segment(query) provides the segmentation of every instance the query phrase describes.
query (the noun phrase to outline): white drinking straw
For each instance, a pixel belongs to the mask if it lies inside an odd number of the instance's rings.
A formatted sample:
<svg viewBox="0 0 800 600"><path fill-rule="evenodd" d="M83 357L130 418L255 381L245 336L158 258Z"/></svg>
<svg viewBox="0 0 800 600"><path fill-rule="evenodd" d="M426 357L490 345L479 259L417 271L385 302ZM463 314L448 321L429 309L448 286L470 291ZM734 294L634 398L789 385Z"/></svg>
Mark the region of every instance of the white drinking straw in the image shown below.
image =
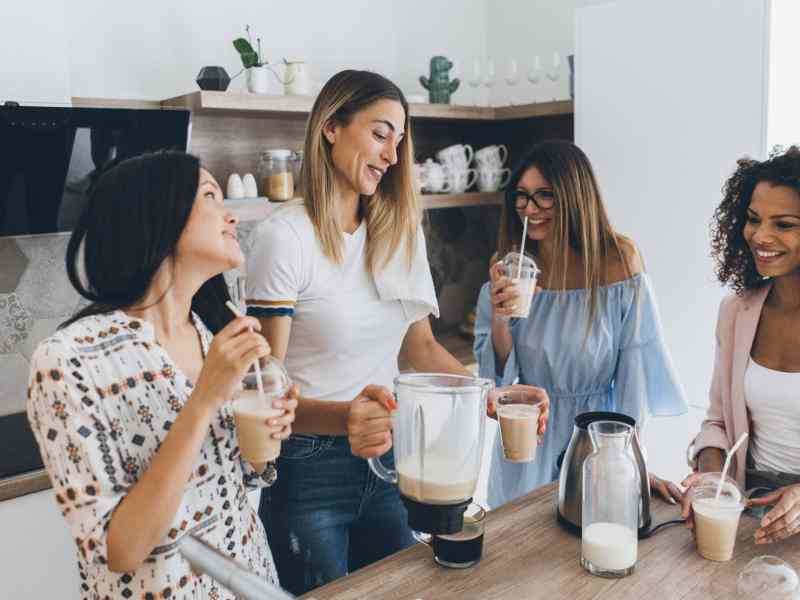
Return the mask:
<svg viewBox="0 0 800 600"><path fill-rule="evenodd" d="M521 273L524 250L527 234L527 226L528 220L527 215L524 219L522 238L521 242L520 253L518 263L518 268L517 279L521 279Z"/></svg>
<svg viewBox="0 0 800 600"><path fill-rule="evenodd" d="M256 359L253 364L256 372L257 385L260 402L265 405L267 404L263 387L262 377L260 368L259 359ZM226 306L238 317L242 317L244 316L238 308L229 300L226 302ZM249 331L253 331L251 327Z"/></svg>
<svg viewBox="0 0 800 600"><path fill-rule="evenodd" d="M716 503L718 502L723 484L727 474L730 464L731 458L739 447L745 440L748 436L747 432L744 432L727 454L724 464L719 483L718 484L714 501Z"/></svg>

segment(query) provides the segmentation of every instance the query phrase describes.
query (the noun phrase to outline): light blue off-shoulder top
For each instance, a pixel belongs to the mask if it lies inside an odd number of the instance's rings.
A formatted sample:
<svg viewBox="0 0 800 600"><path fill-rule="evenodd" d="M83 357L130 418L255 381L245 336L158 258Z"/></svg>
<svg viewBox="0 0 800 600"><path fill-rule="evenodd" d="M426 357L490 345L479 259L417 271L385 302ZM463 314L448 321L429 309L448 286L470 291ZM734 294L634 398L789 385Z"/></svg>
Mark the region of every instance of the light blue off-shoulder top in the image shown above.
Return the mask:
<svg viewBox="0 0 800 600"><path fill-rule="evenodd" d="M517 382L546 388L551 400L550 418L545 436L534 461L521 464L504 461L498 434L493 453L488 485L489 505L495 508L558 478L557 459L569 443L576 415L589 411L614 411L628 414L642 424L648 415L667 416L683 414L687 409L686 399L665 344L653 288L646 274L640 273L626 280L601 287L599 308L590 332L586 335L587 289L545 290L535 294L528 319L511 319L513 348L500 375L496 374L495 353L491 338L492 315L488 282L480 291L477 310L474 349L481 376L495 379L498 386Z"/></svg>

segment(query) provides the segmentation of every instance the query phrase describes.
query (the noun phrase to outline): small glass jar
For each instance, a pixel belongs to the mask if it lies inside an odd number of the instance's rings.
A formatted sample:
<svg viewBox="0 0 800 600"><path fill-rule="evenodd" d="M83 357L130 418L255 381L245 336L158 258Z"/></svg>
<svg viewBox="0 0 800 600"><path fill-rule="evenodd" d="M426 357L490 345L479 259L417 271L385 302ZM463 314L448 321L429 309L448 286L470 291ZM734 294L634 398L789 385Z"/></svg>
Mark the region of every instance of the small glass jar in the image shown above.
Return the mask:
<svg viewBox="0 0 800 600"><path fill-rule="evenodd" d="M623 577L633 573L637 559L640 492L639 473L636 464L626 451L633 437L633 426L615 421L597 421L589 424L588 429L594 451L585 459L582 469L582 532L581 565L589 572L597 576L613 578Z"/></svg>
<svg viewBox="0 0 800 600"><path fill-rule="evenodd" d="M304 155L304 150L297 150L293 152L291 165L295 186L295 194L298 195L302 194L302 185L301 172Z"/></svg>
<svg viewBox="0 0 800 600"><path fill-rule="evenodd" d="M292 150L282 149L274 149L261 152L257 171L261 182L262 193L271 201L281 202L291 199L294 195L294 176L292 171L291 162L294 154Z"/></svg>

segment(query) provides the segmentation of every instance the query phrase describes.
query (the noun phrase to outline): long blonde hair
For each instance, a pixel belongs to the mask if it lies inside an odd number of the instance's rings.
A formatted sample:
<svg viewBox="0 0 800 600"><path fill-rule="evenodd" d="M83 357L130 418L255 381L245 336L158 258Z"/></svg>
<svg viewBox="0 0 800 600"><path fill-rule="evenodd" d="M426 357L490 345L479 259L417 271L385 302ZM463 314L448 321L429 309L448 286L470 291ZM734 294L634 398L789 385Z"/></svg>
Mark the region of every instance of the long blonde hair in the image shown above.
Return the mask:
<svg viewBox="0 0 800 600"><path fill-rule="evenodd" d="M628 241L612 229L591 164L583 151L572 143L559 139L536 144L517 166L507 185L498 238L498 255L501 259L507 252L516 249L522 235L523 225L515 206L514 192L525 172L534 166L551 185L555 199L554 210L554 252L549 265L543 265L548 275L547 287L554 287L553 273L560 267L562 273L561 290L565 289L570 249L576 251L582 258L584 287L587 291L588 314L586 332L590 333L592 324L599 311L599 290L605 283L611 254L617 255L623 263L626 280L632 276L630 268L620 246L620 240ZM528 239L533 254L538 256L538 243Z"/></svg>
<svg viewBox="0 0 800 600"><path fill-rule="evenodd" d="M379 100L387 99L399 102L405 111L404 135L397 148L397 163L388 169L373 196L361 196L361 208L367 229L367 245L366 260L367 268L374 273L385 267L401 245L405 245L407 266L409 270L416 250L416 233L420 220L420 209L413 183L413 149L408 104L401 90L387 78L373 72L354 70L344 70L334 75L323 87L315 101L307 123L304 150L304 162L301 175L304 191L304 202L324 254L336 263L341 263L343 258L343 235L335 204L334 184L335 180L334 165L331 154L332 145L323 134L325 126L331 121L343 125L350 123L354 115Z"/></svg>

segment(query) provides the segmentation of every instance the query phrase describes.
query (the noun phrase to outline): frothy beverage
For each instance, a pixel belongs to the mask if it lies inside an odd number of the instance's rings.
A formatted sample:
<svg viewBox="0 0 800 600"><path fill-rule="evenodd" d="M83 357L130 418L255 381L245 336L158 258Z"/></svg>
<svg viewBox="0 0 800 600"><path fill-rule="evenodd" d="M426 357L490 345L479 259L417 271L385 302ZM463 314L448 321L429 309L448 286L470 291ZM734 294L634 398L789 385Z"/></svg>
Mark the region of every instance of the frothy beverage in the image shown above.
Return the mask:
<svg viewBox="0 0 800 600"><path fill-rule="evenodd" d="M593 572L597 570L604 571L620 572L629 569L635 565L637 558L637 552L638 540L636 532L621 524L608 522L595 522L582 529L582 563L584 567Z"/></svg>
<svg viewBox="0 0 800 600"><path fill-rule="evenodd" d="M694 516L696 541L699 554L708 560L719 561L726 561L731 560L735 544L739 520L743 507L736 499L728 497L720 497L719 501L712 498L701 498L693 500L692 505Z"/></svg>
<svg viewBox="0 0 800 600"><path fill-rule="evenodd" d="M251 464L258 473L263 473L267 463L276 459L280 455L281 441L272 438L272 434L278 429L267 424L268 419L282 415L282 410L271 407L272 397L266 396L266 402L262 401L257 390L242 390L237 392L233 405L233 411L239 442L241 457Z"/></svg>
<svg viewBox="0 0 800 600"><path fill-rule="evenodd" d="M483 521L465 514L462 531L454 534L440 535L434 535L431 543L435 559L438 563L448 567L463 568L472 566L478 562L482 555L484 532Z"/></svg>
<svg viewBox="0 0 800 600"><path fill-rule="evenodd" d="M477 478L465 479L454 472L454 468L458 466L429 452L425 456L423 465L418 455L412 455L404 458L397 464L398 483L401 494L418 502L429 504L448 505L465 501L472 497L476 487Z"/></svg>
<svg viewBox="0 0 800 600"><path fill-rule="evenodd" d="M538 442L538 426L539 410L538 406L525 404L498 404L497 411L503 449L506 460L513 462L529 462L535 458Z"/></svg>
<svg viewBox="0 0 800 600"><path fill-rule="evenodd" d="M512 279L512 283L517 289L519 295L517 299L517 308L511 313L511 317L518 318L528 318L533 296L536 285L536 277L529 278L516 278Z"/></svg>

